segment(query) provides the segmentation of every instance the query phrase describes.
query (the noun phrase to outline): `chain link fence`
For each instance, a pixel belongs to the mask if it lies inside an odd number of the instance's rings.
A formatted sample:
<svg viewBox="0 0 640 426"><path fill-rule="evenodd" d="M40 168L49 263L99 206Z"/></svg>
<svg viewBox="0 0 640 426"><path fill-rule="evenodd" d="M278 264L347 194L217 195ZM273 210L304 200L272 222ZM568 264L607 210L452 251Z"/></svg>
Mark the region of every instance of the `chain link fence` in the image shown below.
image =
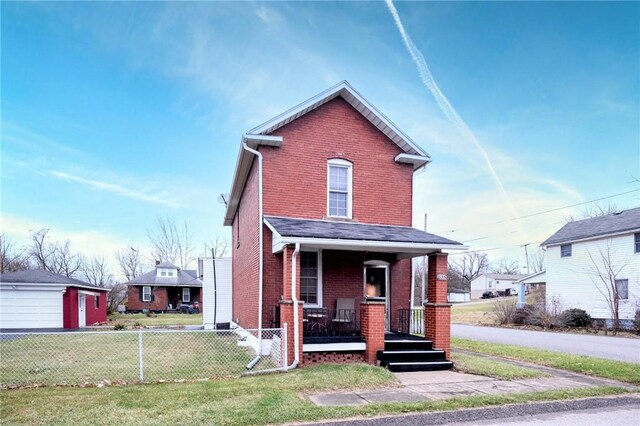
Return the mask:
<svg viewBox="0 0 640 426"><path fill-rule="evenodd" d="M199 380L213 378L236 377L246 374L283 370L286 364L286 329L244 330L160 330L34 333L0 333L0 388L49 385L90 385Z"/></svg>

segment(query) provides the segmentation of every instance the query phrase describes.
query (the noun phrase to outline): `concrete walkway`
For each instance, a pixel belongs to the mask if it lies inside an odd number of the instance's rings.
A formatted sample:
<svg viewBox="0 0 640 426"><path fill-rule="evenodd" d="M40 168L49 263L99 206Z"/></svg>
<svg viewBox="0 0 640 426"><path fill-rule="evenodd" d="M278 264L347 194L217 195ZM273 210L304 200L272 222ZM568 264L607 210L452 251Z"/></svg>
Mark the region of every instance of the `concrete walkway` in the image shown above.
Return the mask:
<svg viewBox="0 0 640 426"><path fill-rule="evenodd" d="M638 387L616 381L592 377L545 367L532 366L527 364L511 361L511 363L527 368L540 370L552 376L532 379L522 379L510 381L451 371L394 373L400 383L398 387L373 390L323 393L310 395L309 399L317 405L326 406L354 406L372 403L434 401L463 396L484 395L500 395L518 393L525 393L549 390L580 388L603 386L615 386L622 387L632 390L639 390Z"/></svg>
<svg viewBox="0 0 640 426"><path fill-rule="evenodd" d="M513 329L493 327L452 324L451 329L452 336L496 343L508 344L589 356L636 363L640 363L640 339L552 332Z"/></svg>

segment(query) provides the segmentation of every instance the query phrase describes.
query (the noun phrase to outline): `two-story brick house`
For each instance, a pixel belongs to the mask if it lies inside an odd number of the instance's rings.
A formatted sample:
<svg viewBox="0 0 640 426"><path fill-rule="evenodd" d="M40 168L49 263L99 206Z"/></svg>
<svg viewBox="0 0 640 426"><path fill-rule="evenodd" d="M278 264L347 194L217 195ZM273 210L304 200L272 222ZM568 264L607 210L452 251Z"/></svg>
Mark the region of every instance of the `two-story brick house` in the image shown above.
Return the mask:
<svg viewBox="0 0 640 426"><path fill-rule="evenodd" d="M403 317L399 312L410 307L411 257L429 255L429 302L425 308L426 336L439 349L441 366L451 365L443 359L449 352L449 309L446 292L447 255L441 250L466 248L459 243L411 228L413 173L430 162L429 155L344 81L244 134L223 224L232 227L233 291L233 319L241 328L252 329L287 324L289 332L289 361L297 366L316 362L358 360L374 363L378 357L384 362L385 333L396 330ZM435 356L429 342L421 342L422 356Z"/></svg>

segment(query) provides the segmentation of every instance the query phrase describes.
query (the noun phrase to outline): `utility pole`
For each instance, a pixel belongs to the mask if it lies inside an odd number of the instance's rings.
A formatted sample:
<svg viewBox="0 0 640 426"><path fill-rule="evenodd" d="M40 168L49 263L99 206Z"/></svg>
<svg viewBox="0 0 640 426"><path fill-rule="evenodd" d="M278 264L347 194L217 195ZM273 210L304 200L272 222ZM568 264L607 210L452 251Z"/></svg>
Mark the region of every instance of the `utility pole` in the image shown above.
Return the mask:
<svg viewBox="0 0 640 426"><path fill-rule="evenodd" d="M524 307L525 303L525 289L526 285L521 281L519 284L517 307L520 308ZM528 243L524 244L524 245L526 261L526 271L527 277L529 274L529 268L528 247Z"/></svg>

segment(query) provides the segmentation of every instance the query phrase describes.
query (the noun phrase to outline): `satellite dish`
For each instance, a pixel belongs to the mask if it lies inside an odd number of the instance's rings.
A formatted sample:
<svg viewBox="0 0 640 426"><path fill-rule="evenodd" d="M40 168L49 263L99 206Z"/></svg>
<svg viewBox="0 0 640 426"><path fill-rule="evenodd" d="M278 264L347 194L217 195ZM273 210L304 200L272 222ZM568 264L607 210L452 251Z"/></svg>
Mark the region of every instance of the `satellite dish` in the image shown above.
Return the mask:
<svg viewBox="0 0 640 426"><path fill-rule="evenodd" d="M228 193L222 193L224 194L220 194L217 198L217 201L220 203L224 203L226 207L228 201L230 197L230 194Z"/></svg>

